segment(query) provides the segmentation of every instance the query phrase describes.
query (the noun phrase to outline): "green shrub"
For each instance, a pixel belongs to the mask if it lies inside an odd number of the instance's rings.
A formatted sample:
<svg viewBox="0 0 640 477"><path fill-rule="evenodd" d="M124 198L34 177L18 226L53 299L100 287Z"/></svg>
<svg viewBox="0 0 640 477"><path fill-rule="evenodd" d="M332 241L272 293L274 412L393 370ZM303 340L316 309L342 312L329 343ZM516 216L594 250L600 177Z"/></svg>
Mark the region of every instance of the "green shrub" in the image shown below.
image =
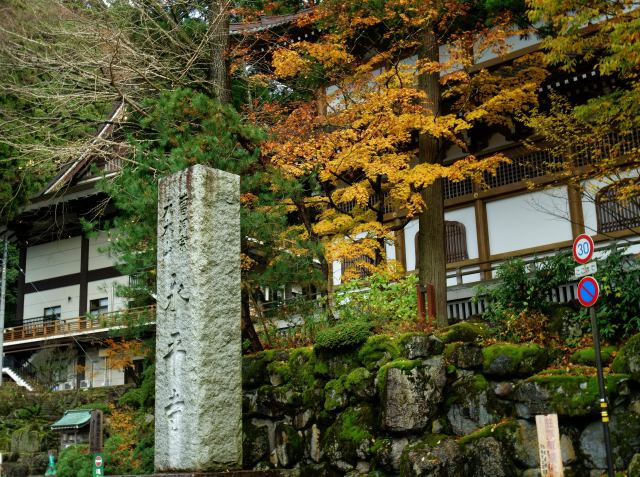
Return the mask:
<svg viewBox="0 0 640 477"><path fill-rule="evenodd" d="M559 285L566 284L570 279L575 265L570 255L566 253L561 253L527 264L523 259L512 259L500 265L497 270L496 275L498 283L492 286L481 286L477 288L477 298L486 298L488 308L482 317L495 325L502 338L520 340L521 336L517 336L522 330L526 331L535 328L540 329L540 315L549 316L552 310L553 305L550 299L550 291Z"/></svg>
<svg viewBox="0 0 640 477"><path fill-rule="evenodd" d="M92 477L93 459L88 450L88 446L84 445L74 445L65 449L60 453L57 465L57 477Z"/></svg>
<svg viewBox="0 0 640 477"><path fill-rule="evenodd" d="M629 336L640 331L640 275L640 263L632 256L624 254L624 250L612 248L603 259L597 260L598 270L595 275L600 287L600 293L596 308L598 323L602 337L611 340L618 340ZM583 307L581 315L585 324L589 323L589 311Z"/></svg>
<svg viewBox="0 0 640 477"><path fill-rule="evenodd" d="M316 349L323 350L330 350L357 346L365 341L371 334L371 324L364 321L345 321L319 332L316 337Z"/></svg>
<svg viewBox="0 0 640 477"><path fill-rule="evenodd" d="M404 323L413 322L417 316L417 304L416 285L419 278L412 274L396 280L390 274L376 273L363 280L352 280L343 284L336 292L334 311L341 321L354 320L371 322L378 331L387 330L394 330Z"/></svg>

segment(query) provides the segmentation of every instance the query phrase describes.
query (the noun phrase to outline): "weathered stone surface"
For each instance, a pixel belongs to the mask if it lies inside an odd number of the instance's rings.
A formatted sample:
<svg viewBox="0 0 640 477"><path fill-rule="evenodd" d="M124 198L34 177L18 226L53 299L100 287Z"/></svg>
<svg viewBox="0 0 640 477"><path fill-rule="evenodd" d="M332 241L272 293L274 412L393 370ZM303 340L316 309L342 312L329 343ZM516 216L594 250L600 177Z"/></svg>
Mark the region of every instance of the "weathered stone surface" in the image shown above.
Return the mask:
<svg viewBox="0 0 640 477"><path fill-rule="evenodd" d="M42 446L42 440L41 435L38 431L28 428L18 429L11 434L11 451L18 453L31 453L40 451Z"/></svg>
<svg viewBox="0 0 640 477"><path fill-rule="evenodd" d="M245 422L243 426L243 464L245 468L251 468L259 462L267 459L270 449L269 434L269 430L267 426L257 426L250 422Z"/></svg>
<svg viewBox="0 0 640 477"><path fill-rule="evenodd" d="M488 476L495 477L509 477L518 475L515 468L502 444L492 437L487 437L476 440L465 447L465 456L471 464L471 472L466 474L475 477L484 477Z"/></svg>
<svg viewBox="0 0 640 477"><path fill-rule="evenodd" d="M500 377L519 376L529 376L541 370L546 366L548 359L548 350L535 344L518 344L504 343L489 346L483 349L483 372L488 375Z"/></svg>
<svg viewBox="0 0 640 477"><path fill-rule="evenodd" d="M376 468L381 467L388 472L399 473L402 454L409 441L405 436L401 438L392 438L378 439L374 445L374 460Z"/></svg>
<svg viewBox="0 0 640 477"><path fill-rule="evenodd" d="M397 360L390 363L381 368L378 375L382 412L381 427L391 431L415 431L424 429L430 422L441 401L446 378L444 359L440 356L423 361L419 360L410 361L406 360Z"/></svg>
<svg viewBox="0 0 640 477"><path fill-rule="evenodd" d="M609 422L614 465L617 469L626 468L640 447L640 417L631 412L614 414ZM603 431L601 422L593 422L586 427L580 436L580 449L585 458L586 467L592 469L601 469L606 468L606 456L603 441Z"/></svg>
<svg viewBox="0 0 640 477"><path fill-rule="evenodd" d="M465 458L458 444L453 440L445 436L431 435L420 441L407 445L404 450L401 460L400 473L400 477L465 477L467 474L465 463Z"/></svg>
<svg viewBox="0 0 640 477"><path fill-rule="evenodd" d="M421 333L410 333L400 338L400 343L403 353L408 359L427 358L431 356L437 355L442 353L444 349L444 344L441 339L434 335L429 335Z"/></svg>
<svg viewBox="0 0 640 477"><path fill-rule="evenodd" d="M322 442L323 452L332 465L342 471L349 471L355 468L359 460L369 460L370 454L370 449L373 439L373 427L374 417L373 410L367 404L348 408L340 414L334 423L327 429Z"/></svg>
<svg viewBox="0 0 640 477"><path fill-rule="evenodd" d="M478 429L492 423L498 422L502 413L498 414L494 414L494 408L499 407L495 400L488 390L488 384L482 375L471 375L460 377L452 386L452 394L448 396L447 402L452 402L447 413L447 418L453 432L459 436L469 434Z"/></svg>
<svg viewBox="0 0 640 477"><path fill-rule="evenodd" d="M540 374L518 384L510 399L516 401L516 410L519 417L530 418L537 414L557 413L558 415L571 417L593 415L597 414L598 409L598 385L596 376L579 376L559 374ZM606 380L606 386L610 399L617 395L619 387L627 378L623 375L607 375Z"/></svg>
<svg viewBox="0 0 640 477"><path fill-rule="evenodd" d="M445 357L449 363L450 363L461 369L473 369L481 367L483 363L483 358L482 347L474 343L467 343L455 342L447 345L445 351Z"/></svg>
<svg viewBox="0 0 640 477"><path fill-rule="evenodd" d="M240 316L240 229L239 176L198 165L160 180L158 212L158 247L156 359L155 471L210 471L241 467L242 461L242 388Z"/></svg>
<svg viewBox="0 0 640 477"><path fill-rule="evenodd" d="M308 431L309 453L308 451L309 456L314 462L318 463L322 458L323 454L321 446L321 434L320 430L316 424L313 424L309 432Z"/></svg>
<svg viewBox="0 0 640 477"><path fill-rule="evenodd" d="M513 457L517 462L527 467L539 467L539 459L538 442L536 426L528 421L522 419L517 421L518 427L514 436L513 448L514 452ZM560 444L563 464L566 465L572 463L577 459L572 440L565 434L561 434L560 440Z"/></svg>
<svg viewBox="0 0 640 477"><path fill-rule="evenodd" d="M275 434L276 440L276 446L275 448L279 467L292 467L301 460L303 453L304 446L302 433L291 426L283 423L277 425Z"/></svg>

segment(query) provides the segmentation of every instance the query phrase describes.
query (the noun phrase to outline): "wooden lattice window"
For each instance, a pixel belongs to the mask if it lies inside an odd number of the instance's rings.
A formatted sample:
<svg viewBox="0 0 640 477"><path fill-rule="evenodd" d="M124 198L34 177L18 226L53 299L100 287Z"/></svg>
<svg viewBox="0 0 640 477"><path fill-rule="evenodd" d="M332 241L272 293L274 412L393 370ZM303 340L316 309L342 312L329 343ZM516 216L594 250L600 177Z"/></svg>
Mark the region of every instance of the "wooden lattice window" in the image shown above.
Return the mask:
<svg viewBox="0 0 640 477"><path fill-rule="evenodd" d="M619 187L623 184L619 182L605 188L598 192L595 203L597 220L598 233L607 233L615 231L624 230L640 226L640 195L622 201L618 196Z"/></svg>
<svg viewBox="0 0 640 477"><path fill-rule="evenodd" d="M455 221L445 221L446 260L448 264L468 259L467 243L466 238L466 229L463 223ZM418 268L419 258L419 237L416 233L415 241L416 268Z"/></svg>
<svg viewBox="0 0 640 477"><path fill-rule="evenodd" d="M372 274L371 273L370 269L366 264L374 265L374 260L368 256L364 255L349 259L342 259L342 273L343 277L348 271L349 278L364 278Z"/></svg>

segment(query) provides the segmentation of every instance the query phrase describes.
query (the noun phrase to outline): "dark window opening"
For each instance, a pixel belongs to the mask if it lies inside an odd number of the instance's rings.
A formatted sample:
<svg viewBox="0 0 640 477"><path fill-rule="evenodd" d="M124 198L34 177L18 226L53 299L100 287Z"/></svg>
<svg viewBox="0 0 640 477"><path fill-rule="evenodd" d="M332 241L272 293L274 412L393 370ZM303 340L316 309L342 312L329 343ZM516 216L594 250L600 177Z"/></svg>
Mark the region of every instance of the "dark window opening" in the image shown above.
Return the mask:
<svg viewBox="0 0 640 477"><path fill-rule="evenodd" d="M50 321L59 320L61 317L61 306L54 306L50 307L44 308L44 314L43 312L44 320L46 321Z"/></svg>
<svg viewBox="0 0 640 477"><path fill-rule="evenodd" d="M448 263L452 263L468 259L467 243L466 236L466 228L462 223L454 221L445 221L446 261ZM415 239L416 270L418 268L419 258L419 234L416 234Z"/></svg>
<svg viewBox="0 0 640 477"><path fill-rule="evenodd" d="M616 183L599 191L596 197L596 204L597 225L598 233L606 233L628 229L640 226L640 196L636 196L628 199L620 199L618 196L619 188L624 183Z"/></svg>
<svg viewBox="0 0 640 477"><path fill-rule="evenodd" d="M374 260L366 255L362 255L351 259L342 259L342 277L348 272L349 278L364 278L371 275L371 270L368 264L372 265L374 264Z"/></svg>
<svg viewBox="0 0 640 477"><path fill-rule="evenodd" d="M98 298L100 299L90 300L90 315L94 316L106 313L108 312L108 298Z"/></svg>

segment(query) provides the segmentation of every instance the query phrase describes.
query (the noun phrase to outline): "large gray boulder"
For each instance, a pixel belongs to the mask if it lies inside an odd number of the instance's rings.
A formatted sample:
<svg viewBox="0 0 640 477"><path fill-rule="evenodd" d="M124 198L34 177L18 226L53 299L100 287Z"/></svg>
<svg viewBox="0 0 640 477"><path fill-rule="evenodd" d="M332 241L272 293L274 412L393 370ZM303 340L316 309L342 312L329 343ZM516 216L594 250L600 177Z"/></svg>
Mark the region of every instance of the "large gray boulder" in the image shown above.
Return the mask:
<svg viewBox="0 0 640 477"><path fill-rule="evenodd" d="M640 447L640 416L630 412L613 414L610 421L610 431L614 462L614 466L618 469L626 468ZM590 424L584 429L580 437L580 449L585 458L584 462L587 468L594 469L606 469L606 456L604 447L602 422L598 421Z"/></svg>
<svg viewBox="0 0 640 477"><path fill-rule="evenodd" d="M416 431L422 430L428 426L442 399L443 388L446 382L446 373L444 359L440 356L425 360L411 360L401 359L393 361L382 367L378 373L378 385L382 410L381 427L386 430L395 432Z"/></svg>
<svg viewBox="0 0 640 477"><path fill-rule="evenodd" d="M465 448L465 454L467 461L471 464L470 472L466 475L476 477L484 477L488 476L495 477L509 477L518 475L507 451L499 441L492 437L486 437L477 440L469 444Z"/></svg>
<svg viewBox="0 0 640 477"><path fill-rule="evenodd" d="M428 435L421 440L410 444L405 447L401 460L400 477L467 477L466 459L459 445L452 439L445 436L433 435Z"/></svg>
<svg viewBox="0 0 640 477"><path fill-rule="evenodd" d="M468 372L459 372L460 376L453 384L447 396L447 402L450 403L447 413L447 418L453 432L457 435L467 435L480 428L499 421L502 413L496 412L501 407L492 393L486 380L481 374L475 374Z"/></svg>

